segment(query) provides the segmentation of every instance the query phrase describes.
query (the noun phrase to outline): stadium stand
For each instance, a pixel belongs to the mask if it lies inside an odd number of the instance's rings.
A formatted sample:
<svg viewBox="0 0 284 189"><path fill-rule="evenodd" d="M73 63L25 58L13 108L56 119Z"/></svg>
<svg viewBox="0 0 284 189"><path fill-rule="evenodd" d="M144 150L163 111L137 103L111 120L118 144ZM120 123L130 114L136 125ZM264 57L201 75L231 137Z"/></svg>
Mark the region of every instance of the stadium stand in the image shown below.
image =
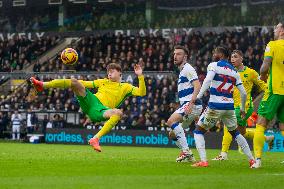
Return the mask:
<svg viewBox="0 0 284 189"><path fill-rule="evenodd" d="M25 67L30 65L32 61L56 45L60 39L59 37L51 37L47 36L47 37L40 39L36 40L32 40L25 38L16 38L8 40L0 41L0 72L10 72L22 70Z"/></svg>
<svg viewBox="0 0 284 189"><path fill-rule="evenodd" d="M120 35L116 36L108 34L103 35L94 34L81 37L77 44L71 44L79 53L79 62L73 66L67 66L61 63L59 58L60 52L56 58L48 59L42 64L35 61L39 56L56 46L61 38L54 35L35 40L30 40L26 38L16 38L8 40L0 41L0 72L25 71L25 66L34 61L33 72L64 72L68 71L87 72L104 72L107 65L112 62L120 63L125 71L132 71L135 63L143 65L145 71L177 71L171 62L172 58L171 53L174 45L179 44L187 46L190 51L190 61L197 71L201 82L205 78L207 65L211 62L212 50L218 45L227 45L231 50L240 49L244 54L244 63L258 71L261 65L265 46L273 37L273 31L264 32L260 29L252 32L248 30L238 31L229 31L218 33L210 30L203 32L196 31L189 34L171 34L170 38L164 38L160 35L132 36ZM68 7L68 15L64 21L64 26L58 26L58 12L43 8L26 13L24 9L13 15L7 14L3 11L0 15L0 32L50 31L92 31L100 29L116 29L145 28L149 27L158 28L175 28L180 27L254 25L267 25L275 21L283 13L283 7L273 4L267 5L260 2L259 5L249 6L255 11L249 11L244 16L239 9L239 1L235 1L237 6L231 6L232 2L222 6L216 6L214 1L208 1L201 5L194 3L197 7L191 7L191 5L185 5L180 1L175 1L173 6L160 4L156 8L152 23L147 23L145 17L145 4L128 4L125 11L125 5L109 4L94 10L89 4L79 8L75 6ZM176 107L176 76L172 75L161 79L147 77L148 94L143 98L129 98L121 107L128 116L124 117L120 124L122 126L144 129L155 126L164 127L166 120ZM19 109L24 112L29 108L35 111L81 112L71 90L45 90L32 104L28 97L29 89L26 85L8 98L1 94L0 109L7 116L5 111ZM85 116L80 115L81 125L87 125ZM0 80L0 84L5 83L8 79L4 74ZM262 14L268 6L272 10L270 14ZM83 75L79 78L91 80L96 78ZM54 79L47 76L39 78L49 80ZM205 104L208 100L208 94L203 99ZM21 75L21 79L25 79L25 75ZM46 16L40 16L44 12ZM184 9L179 10L182 5ZM27 15L22 18L23 13ZM212 17L209 15L219 15Z"/></svg>
<svg viewBox="0 0 284 189"><path fill-rule="evenodd" d="M178 1L156 2L156 8L154 12L154 19L148 24L145 14L145 3L139 2L123 4L119 2L97 6L94 10L90 5L72 6L70 4L66 11L67 15L64 19L64 26L58 26L58 9L38 8L35 11L33 7L23 10L19 9L17 12L12 14L7 10L0 14L0 32L11 32L38 31L91 31L101 29L136 29L149 27L154 28L193 27L231 26L250 25L269 25L276 22L282 15L284 8L275 2L268 4L264 1L253 1L244 15L240 10L241 1L227 1L227 3L219 5L218 1L212 1L189 3L182 1ZM265 14L266 9L270 9L270 14ZM23 13L26 17L22 17Z"/></svg>
<svg viewBox="0 0 284 189"><path fill-rule="evenodd" d="M271 30L267 33L262 33L261 29L254 32L250 32L247 30L240 32L235 31L231 32L216 33L212 32L207 32L203 34L200 32L195 32L189 35L172 35L172 37L168 39L162 38L162 36L156 36L151 35L143 37L124 36L100 35L83 37L74 48L79 52L80 58L79 62L74 67L70 67L60 64L59 57L55 59L45 62L39 69L42 72L69 70L86 71L104 71L108 63L115 62L121 64L124 71L132 71L133 65L138 62L143 65L145 71L170 71L174 69L171 60L171 53L172 49L175 44L181 44L187 46L190 51L191 56L190 60L197 70L197 71L203 79L207 66L211 60L212 50L218 45L227 45L231 50L238 49L244 52L245 64L257 70L260 68L263 57L263 50L268 41L272 39L273 31ZM38 65L36 66L35 70L38 70Z"/></svg>
<svg viewBox="0 0 284 189"><path fill-rule="evenodd" d="M179 43L187 46L190 50L191 55L190 60L196 69L201 81L205 78L207 65L211 62L211 52L215 46L227 44L231 49L239 49L243 51L245 56L245 64L257 70L259 70L263 57L263 50L266 44L273 36L272 31L262 35L261 30L252 33L245 29L243 32L226 32L220 33L208 32L203 34L200 32L195 32L189 35L181 35L180 40L176 41L176 35L169 39L165 39L160 36L155 37L151 35L143 37L119 36L90 36L82 37L75 47L79 53L80 60L74 67L65 65L61 63L59 57L49 60L42 65L34 64L34 72L56 72L69 70L73 70L86 72L87 71L104 72L107 65L112 62L116 62L121 64L124 71L132 71L134 63L139 63L144 65L144 71L171 71L175 69L171 61L171 51L174 45ZM146 97L133 97L128 99L121 107L128 116L125 116L119 125L123 125L128 128L145 129L149 127L164 127L166 119L175 109L177 105L176 100L176 93L177 89L176 82L176 76L172 76L163 79L147 78L147 82L148 92ZM56 89L44 91L41 95L32 102L28 100L28 90L27 85L7 101L1 103L1 109L19 109L24 111L31 107L35 111L58 111L79 112L79 107L71 90L62 90ZM87 72L90 77L82 76L79 78L91 80L97 78L92 76L93 72ZM80 125L85 125L86 117L81 117ZM204 103L208 102L208 95L204 95ZM54 78L42 77L46 81ZM95 124L96 127L100 124Z"/></svg>

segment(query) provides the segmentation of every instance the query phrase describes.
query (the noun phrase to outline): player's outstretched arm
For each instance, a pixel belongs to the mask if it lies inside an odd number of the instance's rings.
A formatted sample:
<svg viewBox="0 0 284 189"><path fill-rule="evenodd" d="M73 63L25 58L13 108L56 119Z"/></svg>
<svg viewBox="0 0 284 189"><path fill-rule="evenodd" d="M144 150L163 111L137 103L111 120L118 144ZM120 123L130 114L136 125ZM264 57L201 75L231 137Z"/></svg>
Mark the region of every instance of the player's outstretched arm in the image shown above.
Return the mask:
<svg viewBox="0 0 284 189"><path fill-rule="evenodd" d="M253 102L254 105L254 107L257 102L257 106L258 108L258 103L261 101L258 99L262 99L263 96L265 91L266 91L267 85L264 81L260 79L260 77L256 71L254 70L253 69L252 76L253 82L258 88L258 92L259 92Z"/></svg>
<svg viewBox="0 0 284 189"><path fill-rule="evenodd" d="M192 82L193 88L194 86L194 91L192 95L192 98L191 103L194 104L197 98L198 93L199 94L201 87L199 80L196 80Z"/></svg>
<svg viewBox="0 0 284 189"><path fill-rule="evenodd" d="M237 85L237 89L240 91L241 99L241 115L243 119L246 115L245 110L246 101L247 97L247 94L243 85L244 84L239 84L241 85Z"/></svg>
<svg viewBox="0 0 284 189"><path fill-rule="evenodd" d="M194 88L194 92L193 92L191 101L186 105L188 106L185 106L185 112L186 114L190 114L192 111L193 105L194 105L197 98L198 93L199 94L201 87L199 80L194 80L192 83L192 84Z"/></svg>
<svg viewBox="0 0 284 189"><path fill-rule="evenodd" d="M253 77L252 75L253 79L253 83L258 87L259 91L265 92L263 91L265 91L267 87L266 83L262 80L260 78L258 74L254 69L253 71Z"/></svg>
<svg viewBox="0 0 284 189"><path fill-rule="evenodd" d="M262 65L260 69L260 79L264 81L265 82L267 81L269 69L271 64L272 60L271 58L265 58Z"/></svg>
<svg viewBox="0 0 284 189"><path fill-rule="evenodd" d="M135 74L138 76L139 83L139 87L133 87L132 90L132 95L135 96L145 96L146 94L146 87L144 78L143 73L142 67L140 65L136 64L134 67Z"/></svg>
<svg viewBox="0 0 284 189"><path fill-rule="evenodd" d="M206 77L203 82L202 86L198 95L197 94L197 98L202 98L204 93L205 93L205 91L209 88L212 81L215 75L215 72L211 70L212 71L208 70Z"/></svg>
<svg viewBox="0 0 284 189"><path fill-rule="evenodd" d="M241 85L237 85L238 90L240 91L241 99L241 110L245 111L246 100L247 98L247 94L243 85L244 84L239 84Z"/></svg>
<svg viewBox="0 0 284 189"><path fill-rule="evenodd" d="M245 109L246 105L247 95L246 91L242 83L242 81L240 77L239 73L237 73L236 78L236 82L235 84L240 93L241 99L241 115L243 119L245 116Z"/></svg>

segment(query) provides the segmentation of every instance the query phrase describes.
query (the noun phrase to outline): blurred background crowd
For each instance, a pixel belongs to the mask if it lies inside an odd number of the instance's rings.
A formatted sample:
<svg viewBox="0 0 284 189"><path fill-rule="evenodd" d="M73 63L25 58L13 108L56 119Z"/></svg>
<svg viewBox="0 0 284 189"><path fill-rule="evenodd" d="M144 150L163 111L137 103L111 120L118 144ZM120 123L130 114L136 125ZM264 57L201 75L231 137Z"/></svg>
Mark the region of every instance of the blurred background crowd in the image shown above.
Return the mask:
<svg viewBox="0 0 284 189"><path fill-rule="evenodd" d="M163 77L159 78L152 75L146 76L147 95L143 97L129 97L122 106L124 116L118 127L126 129L130 128L145 129L149 128L164 129L166 121L172 112L178 107L177 90L177 83L178 69L173 65L172 56L173 47L177 44L185 45L190 51L189 61L197 71L200 81L205 79L207 66L212 60L212 50L219 45L227 45L230 50L239 49L244 53L244 64L258 71L262 63L264 50L267 43L273 39L273 29L271 28L264 32L259 28L252 32L247 29L240 31L226 31L219 33L212 31L203 32L195 31L188 34L170 33L170 38L164 38L160 35L133 36L105 34L99 34L95 32L97 30L154 28L211 27L236 26L270 26L283 16L284 9L283 2L269 3L262 1L251 1L255 4L246 7L246 11L240 10L239 1L234 1L223 4L218 4L214 1L207 1L200 4L196 0L193 7L179 1L172 5L170 0L167 4L161 2L155 5L154 14L149 18L145 12L146 6L145 1L139 1L135 3L111 3L100 7L89 4L79 6L65 5L66 13L63 24L59 24L58 18L61 8L40 7L32 11L21 9L10 15L8 10L0 11L0 32L28 32L41 31L58 32L58 35L46 36L39 39L30 39L26 37L0 40L0 72L10 73L17 72L25 73L30 66L32 71L40 73L49 72L71 72L75 70L79 79L92 80L100 78L93 73L104 72L107 65L113 62L119 63L125 72L133 70L133 66L138 63L143 66L144 70L159 73L168 72ZM79 117L79 127L83 126L89 128L98 127L102 124L92 125L81 112L77 101L71 90L52 89L43 91L36 99L30 99L31 89L27 84L16 89L11 87L9 94L0 94L0 134L7 130L11 124L12 115L17 111L24 113L22 117L22 125L33 127L30 132L37 130L43 132L46 127L60 128L71 126L64 117L64 112L77 112ZM79 52L79 62L72 66L63 65L59 59L60 53L53 58L49 58L42 62L37 61L39 57L60 44L64 38L59 32L67 32L93 31L93 34L83 36L75 43L70 46ZM38 118L37 112L61 112L53 115L46 114L43 118ZM205 107L210 94L206 93L202 99ZM0 87L9 79L1 75L0 82ZM39 78L47 81L55 78L46 75ZM134 79L133 84L137 86L138 80Z"/></svg>
<svg viewBox="0 0 284 189"><path fill-rule="evenodd" d="M102 6L98 6L95 1L77 6L73 4L66 4L64 7L66 14L63 21L64 25L59 27L58 14L63 7L55 6L48 7L35 5L29 9L18 9L15 13L4 9L0 14L0 31L9 32L40 31L90 31L102 29L137 29L149 27L152 28L167 28L192 27L236 26L247 25L253 26L255 25L262 26L269 25L276 22L279 18L283 16L284 9L282 0L266 1L256 0L250 1L249 5L241 7L242 0L230 0L223 2L217 0L207 1L153 1L148 4L141 0L134 2L119 1L110 3L106 3ZM147 21L147 15L144 10L150 7L153 15L151 19Z"/></svg>

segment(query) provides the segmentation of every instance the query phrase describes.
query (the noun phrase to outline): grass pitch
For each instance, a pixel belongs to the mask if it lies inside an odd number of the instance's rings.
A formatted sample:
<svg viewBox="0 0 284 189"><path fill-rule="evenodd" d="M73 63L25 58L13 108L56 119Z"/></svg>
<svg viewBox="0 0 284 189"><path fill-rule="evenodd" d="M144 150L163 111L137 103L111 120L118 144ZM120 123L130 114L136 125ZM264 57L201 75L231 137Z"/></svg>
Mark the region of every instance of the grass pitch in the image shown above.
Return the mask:
<svg viewBox="0 0 284 189"><path fill-rule="evenodd" d="M171 189L176 188L208 188L212 189L217 188L236 188L240 189L250 188L283 188L284 174L284 164L279 163L284 160L284 153L265 153L263 157L263 167L260 169L249 169L247 158L236 151L230 151L229 156L230 160L221 162L209 161L210 167L206 168L192 168L190 163L176 163L175 159L179 152L176 148L123 147L109 147L103 146L103 153L95 153L90 146L74 145L29 144L15 143L0 143L0 189L34 188L47 189L77 189L124 188L139 189L151 188L156 189L163 188L167 188ZM211 159L217 155L220 150L207 150L207 156ZM194 154L198 157L195 149Z"/></svg>

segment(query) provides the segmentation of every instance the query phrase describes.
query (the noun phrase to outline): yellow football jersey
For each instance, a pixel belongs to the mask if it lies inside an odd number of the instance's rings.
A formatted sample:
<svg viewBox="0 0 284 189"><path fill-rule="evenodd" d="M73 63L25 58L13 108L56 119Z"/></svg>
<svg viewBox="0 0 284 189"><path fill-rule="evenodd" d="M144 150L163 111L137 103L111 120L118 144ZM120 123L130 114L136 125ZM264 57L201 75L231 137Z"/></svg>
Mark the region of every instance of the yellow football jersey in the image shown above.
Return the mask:
<svg viewBox="0 0 284 189"><path fill-rule="evenodd" d="M266 87L266 83L263 81L259 79L259 76L257 72L251 68L245 67L243 71L238 71L240 75L243 85L247 93L246 107L246 111L252 104L251 103L251 93L254 83L261 91L265 91ZM234 103L234 107L237 107L241 105L241 99L239 90L238 90L235 86L233 95Z"/></svg>
<svg viewBox="0 0 284 189"><path fill-rule="evenodd" d="M281 40L271 41L267 44L265 51L264 56L272 58L272 62L270 67L269 76L267 83L269 92L276 94L284 95L284 41L282 38Z"/></svg>
<svg viewBox="0 0 284 189"><path fill-rule="evenodd" d="M129 96L145 96L146 94L146 88L144 78L144 76L140 76L138 77L139 81L139 87L136 87L128 83L125 83L113 82L108 79L102 79L94 80L90 86L90 82L86 83L84 83L85 87L90 88L97 88L98 90L96 94L94 94L101 102L104 106L106 106L110 108L115 108L119 107L122 102Z"/></svg>

